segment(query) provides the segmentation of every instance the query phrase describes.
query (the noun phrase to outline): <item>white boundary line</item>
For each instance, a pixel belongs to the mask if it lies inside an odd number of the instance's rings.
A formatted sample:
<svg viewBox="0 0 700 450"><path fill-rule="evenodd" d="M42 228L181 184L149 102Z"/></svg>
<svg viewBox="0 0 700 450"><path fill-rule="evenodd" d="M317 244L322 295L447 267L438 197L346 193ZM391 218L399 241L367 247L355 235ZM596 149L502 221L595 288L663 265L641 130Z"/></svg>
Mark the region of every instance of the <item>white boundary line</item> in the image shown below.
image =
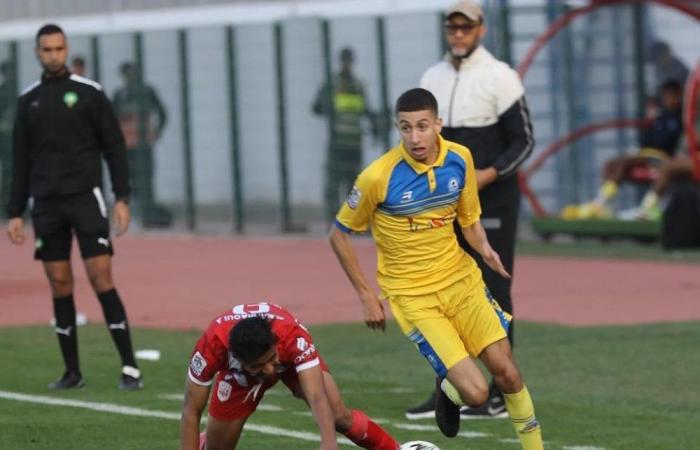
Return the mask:
<svg viewBox="0 0 700 450"><path fill-rule="evenodd" d="M101 403L78 400L53 398L52 397L19 393L0 390L0 398L24 402L56 406L65 406L123 415L143 417L151 417L172 420L180 420L180 413L176 413L164 411L151 410L108 403ZM320 442L320 437L314 433L289 430L273 426L246 423L244 429L250 431L279 436L283 436L305 441ZM338 444L353 446L355 445L347 439L343 438L338 438Z"/></svg>
<svg viewBox="0 0 700 450"><path fill-rule="evenodd" d="M149 417L180 421L180 413L147 409L108 403L102 403L78 400L58 398L0 390L0 399L13 400L23 402L56 406L65 406L86 409L101 412L130 416ZM295 439L313 442L320 442L320 437L316 434L309 432L294 431L274 426L246 423L244 429L250 431L271 435L289 437ZM376 423L382 422L400 429L429 431L438 430L435 426L399 423L386 420L372 418ZM575 446L563 445L562 450L605 450L605 447L587 446ZM458 435L469 439L491 436L487 433L464 431ZM338 444L353 446L355 445L345 437L338 437ZM271 404L269 410L274 411L281 411L281 407ZM514 439L500 439L501 442L518 442ZM307 412L294 412L295 415L311 415Z"/></svg>

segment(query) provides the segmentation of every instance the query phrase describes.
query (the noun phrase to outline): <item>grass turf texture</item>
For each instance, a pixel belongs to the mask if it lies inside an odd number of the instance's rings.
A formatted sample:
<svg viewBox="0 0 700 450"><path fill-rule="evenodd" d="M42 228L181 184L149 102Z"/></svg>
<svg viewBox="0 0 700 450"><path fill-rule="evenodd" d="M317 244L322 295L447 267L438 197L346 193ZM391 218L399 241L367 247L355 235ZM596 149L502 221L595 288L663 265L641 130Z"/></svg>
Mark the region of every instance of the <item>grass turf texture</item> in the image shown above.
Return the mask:
<svg viewBox="0 0 700 450"><path fill-rule="evenodd" d="M698 449L700 440L700 391L694 388L700 368L700 328L697 323L663 324L638 326L574 328L541 324L517 323L517 357L535 401L548 450L578 446L611 449ZM387 419L386 427L401 441L420 439L434 442L444 449L518 449L509 420L462 421L462 431L486 433L485 437L446 439L435 429L407 430L396 426L406 424L434 427L433 420L408 422L402 415L405 408L423 400L432 387L432 374L427 365L392 323L385 334L371 332L359 323L311 327L318 347L329 363L348 405L366 410L372 417ZM178 414L182 402L162 397L182 392L189 353L199 333L135 329L134 336L137 348L157 348L163 353L160 362L141 361L141 367L145 374L145 389L139 392L120 392L116 387L119 370L116 353L103 326L96 325L79 328L82 368L88 386L84 390L56 393L47 391L46 384L59 375L61 365L54 335L49 327L6 328L0 330L0 360L4 361L0 377L0 390L67 399L110 403ZM179 422L175 419L132 417L71 407L34 404L0 398L0 449L177 449ZM249 423L317 433L311 416L296 413L308 411L303 402L293 399L282 386L267 394L263 404L280 406L283 411L257 411ZM318 444L289 437L246 431L238 447L245 449L315 449Z"/></svg>

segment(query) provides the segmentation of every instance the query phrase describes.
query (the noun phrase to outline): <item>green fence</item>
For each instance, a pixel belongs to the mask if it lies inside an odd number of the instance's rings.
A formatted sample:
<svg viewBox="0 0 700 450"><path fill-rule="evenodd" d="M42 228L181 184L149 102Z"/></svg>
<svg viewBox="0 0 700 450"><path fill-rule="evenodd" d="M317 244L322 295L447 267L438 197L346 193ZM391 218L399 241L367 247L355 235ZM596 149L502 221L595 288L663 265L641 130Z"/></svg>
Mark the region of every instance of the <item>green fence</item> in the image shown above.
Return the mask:
<svg viewBox="0 0 700 450"><path fill-rule="evenodd" d="M342 203L343 193L329 199L327 184L335 181L328 148L338 127L335 114L315 115L313 106L321 87L339 73L341 49L350 48L354 54L353 72L364 88L368 114L358 119L361 135L357 150L366 164L398 141L390 126L392 101L403 91L416 86L425 69L439 60L444 49L441 33L442 17L437 13L414 13L381 17L293 18L279 22L106 34L68 36L71 56L81 55L87 62L87 77L98 80L115 103L129 148L136 226L212 232L276 233L282 231L324 231L328 225L327 212ZM577 24L551 42L535 62L525 81L539 148L590 120L637 115L640 86L639 34L635 34L635 8L626 6L607 9ZM618 153L635 140L633 130L610 132L583 142L572 152L548 164L534 184L546 204L555 206L588 193L600 160ZM489 30L485 44L496 55L517 64L535 38L563 11L552 7L502 8L487 8ZM7 183L8 122L16 92L36 79L40 72L33 53L33 41L0 42L0 60L3 64L2 119L2 171L0 182ZM585 61L588 70L579 70Z"/></svg>

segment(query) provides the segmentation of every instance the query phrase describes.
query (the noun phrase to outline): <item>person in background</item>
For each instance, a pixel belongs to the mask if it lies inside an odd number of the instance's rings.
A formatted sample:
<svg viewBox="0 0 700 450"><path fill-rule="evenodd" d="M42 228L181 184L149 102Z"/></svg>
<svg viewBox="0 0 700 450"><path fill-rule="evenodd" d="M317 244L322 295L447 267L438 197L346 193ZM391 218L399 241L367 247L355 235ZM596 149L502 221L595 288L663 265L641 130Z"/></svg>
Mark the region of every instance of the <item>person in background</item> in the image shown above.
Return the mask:
<svg viewBox="0 0 700 450"><path fill-rule="evenodd" d="M113 216L117 237L126 232L130 221L128 170L124 140L110 103L98 83L70 72L66 65L68 46L64 31L56 24L46 24L39 29L36 36L36 55L43 69L41 79L24 90L19 97L13 135L13 161L11 195L7 205L8 235L13 244L19 245L24 242L23 215L30 197L34 200L31 214L35 237L35 259L41 260L51 288L56 332L65 367L64 375L49 385L50 389L70 389L83 387L85 383L80 369L77 341L76 312L73 294L74 281L70 258L73 234L77 238L86 273L102 308L105 320L121 359L122 367L118 388L132 390L142 388L142 376L134 357L129 326L124 305L113 283L112 272L113 245L111 240L107 205L102 194L102 160L107 162L115 198Z"/></svg>
<svg viewBox="0 0 700 450"><path fill-rule="evenodd" d="M328 222L332 222L338 206L342 201L342 197L348 192L361 167L363 148L363 118L369 119L374 136L378 133L376 118L369 108L363 83L358 79L353 70L355 55L351 48L343 48L340 52L340 71L333 75L330 86L326 81L320 88L315 98L312 108L314 114L327 117L332 123L327 150L325 185L325 216Z"/></svg>
<svg viewBox="0 0 700 450"><path fill-rule="evenodd" d="M167 113L155 88L145 83L136 66L130 62L123 62L119 68L123 84L114 94L113 99L114 109L125 138L132 186L134 190L134 199L144 227L170 227L173 218L170 210L156 201L154 183L155 170L154 161L154 148L167 123Z"/></svg>
<svg viewBox="0 0 700 450"><path fill-rule="evenodd" d="M9 200L10 193L12 166L12 134L16 104L17 88L15 69L13 64L8 60L0 62L0 204L5 206ZM0 210L0 217L6 217L4 206Z"/></svg>

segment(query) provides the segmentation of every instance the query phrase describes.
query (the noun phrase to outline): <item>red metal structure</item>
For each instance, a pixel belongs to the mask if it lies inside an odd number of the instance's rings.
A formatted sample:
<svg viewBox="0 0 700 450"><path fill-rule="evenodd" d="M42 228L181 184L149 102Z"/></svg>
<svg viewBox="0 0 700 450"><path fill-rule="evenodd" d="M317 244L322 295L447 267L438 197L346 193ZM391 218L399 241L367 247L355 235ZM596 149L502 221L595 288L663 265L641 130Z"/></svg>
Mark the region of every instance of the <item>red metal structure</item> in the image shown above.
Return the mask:
<svg viewBox="0 0 700 450"><path fill-rule="evenodd" d="M555 21L534 42L517 68L520 77L524 78L535 57L548 41L552 39L556 34L571 23L575 18L588 14L601 7L640 3L653 3L672 8L688 15L700 21L700 7L681 0L593 0L590 5L572 10ZM528 184L528 180L541 166L545 160L577 140L590 134L607 129L626 127L643 127L644 121L640 119L626 119L620 118L586 125L557 140L551 144L527 167L522 170L519 176L521 190L530 203L536 216L541 217L548 215L546 211ZM694 161L696 178L700 181L700 149L698 145L698 139L694 125L697 118L697 112L695 106L700 88L700 64L698 64L686 84L684 101L685 105L685 128L689 149Z"/></svg>

